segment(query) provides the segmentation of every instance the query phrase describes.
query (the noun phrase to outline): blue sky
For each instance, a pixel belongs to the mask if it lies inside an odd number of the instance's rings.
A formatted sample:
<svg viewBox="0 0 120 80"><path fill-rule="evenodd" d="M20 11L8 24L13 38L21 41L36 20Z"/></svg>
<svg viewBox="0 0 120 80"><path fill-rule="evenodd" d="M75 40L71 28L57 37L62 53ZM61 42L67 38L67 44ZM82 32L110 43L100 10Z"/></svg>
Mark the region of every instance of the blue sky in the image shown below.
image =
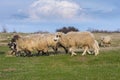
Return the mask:
<svg viewBox="0 0 120 80"><path fill-rule="evenodd" d="M2 26L6 26L6 27L10 32L14 30L18 31L19 32L27 32L44 31L55 32L56 30L65 26L74 26L80 30L80 31L84 31L90 28L102 30L111 30L111 31L115 30L120 29L120 0L0 0L0 31L2 30Z"/></svg>

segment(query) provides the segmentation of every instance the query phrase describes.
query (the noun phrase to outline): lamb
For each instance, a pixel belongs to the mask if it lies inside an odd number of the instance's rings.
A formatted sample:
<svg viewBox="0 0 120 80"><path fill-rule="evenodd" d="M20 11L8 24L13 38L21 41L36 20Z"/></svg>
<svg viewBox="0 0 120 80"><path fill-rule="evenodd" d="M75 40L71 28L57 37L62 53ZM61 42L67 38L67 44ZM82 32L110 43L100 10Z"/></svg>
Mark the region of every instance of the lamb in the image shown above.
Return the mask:
<svg viewBox="0 0 120 80"><path fill-rule="evenodd" d="M111 44L111 37L109 36L103 36L102 38L101 36L100 46L107 47L108 45L108 48Z"/></svg>
<svg viewBox="0 0 120 80"><path fill-rule="evenodd" d="M59 32L57 33L56 34L56 35L54 39L55 41L68 49L71 54L71 56L72 56L76 55L75 50L75 48L84 48L84 52L81 54L84 55L87 53L85 52L89 52L88 49L93 48L95 53L95 56L97 56L99 52L99 50L97 46L98 46L97 43L97 41L95 39L93 34L89 32L70 32L66 34Z"/></svg>

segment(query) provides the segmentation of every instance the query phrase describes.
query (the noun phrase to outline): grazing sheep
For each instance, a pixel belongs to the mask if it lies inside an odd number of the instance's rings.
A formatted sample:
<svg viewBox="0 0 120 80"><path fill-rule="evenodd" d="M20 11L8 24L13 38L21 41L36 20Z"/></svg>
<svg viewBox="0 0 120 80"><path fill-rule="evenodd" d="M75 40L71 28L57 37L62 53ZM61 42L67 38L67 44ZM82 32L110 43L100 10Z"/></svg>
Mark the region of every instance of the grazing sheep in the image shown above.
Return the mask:
<svg viewBox="0 0 120 80"><path fill-rule="evenodd" d="M70 32L66 34L59 32L58 32L55 37L54 39L55 41L63 46L69 50L70 53L71 51L71 56L72 56L76 55L75 50L75 48L84 48L84 52L81 54L83 55L87 54L85 53L90 51L88 51L89 48L93 48L96 56L97 54L98 56L99 50L97 46L99 45L97 45L97 41L95 39L93 34L89 32Z"/></svg>
<svg viewBox="0 0 120 80"><path fill-rule="evenodd" d="M111 44L111 37L109 36L103 36L102 38L101 36L100 46L107 47L109 47Z"/></svg>

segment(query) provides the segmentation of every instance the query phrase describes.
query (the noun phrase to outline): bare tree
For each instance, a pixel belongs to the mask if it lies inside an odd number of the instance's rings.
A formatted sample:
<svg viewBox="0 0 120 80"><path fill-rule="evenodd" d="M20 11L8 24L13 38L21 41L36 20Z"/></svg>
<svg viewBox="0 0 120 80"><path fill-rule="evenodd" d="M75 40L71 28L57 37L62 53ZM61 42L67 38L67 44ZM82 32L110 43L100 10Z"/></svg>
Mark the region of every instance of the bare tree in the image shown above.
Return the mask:
<svg viewBox="0 0 120 80"><path fill-rule="evenodd" d="M13 33L17 33L17 32L14 27L12 34Z"/></svg>
<svg viewBox="0 0 120 80"><path fill-rule="evenodd" d="M7 33L8 31L6 26L4 24L2 27L2 33Z"/></svg>

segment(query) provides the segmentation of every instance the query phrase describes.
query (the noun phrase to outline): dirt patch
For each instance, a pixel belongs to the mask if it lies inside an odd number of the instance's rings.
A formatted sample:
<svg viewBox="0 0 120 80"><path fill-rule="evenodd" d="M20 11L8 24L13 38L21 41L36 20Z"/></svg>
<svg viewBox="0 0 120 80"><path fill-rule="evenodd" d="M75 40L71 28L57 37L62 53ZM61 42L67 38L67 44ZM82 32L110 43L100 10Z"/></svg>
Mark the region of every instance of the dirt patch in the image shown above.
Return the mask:
<svg viewBox="0 0 120 80"><path fill-rule="evenodd" d="M2 71L7 72L16 71L16 68L5 68L7 69L3 69Z"/></svg>

